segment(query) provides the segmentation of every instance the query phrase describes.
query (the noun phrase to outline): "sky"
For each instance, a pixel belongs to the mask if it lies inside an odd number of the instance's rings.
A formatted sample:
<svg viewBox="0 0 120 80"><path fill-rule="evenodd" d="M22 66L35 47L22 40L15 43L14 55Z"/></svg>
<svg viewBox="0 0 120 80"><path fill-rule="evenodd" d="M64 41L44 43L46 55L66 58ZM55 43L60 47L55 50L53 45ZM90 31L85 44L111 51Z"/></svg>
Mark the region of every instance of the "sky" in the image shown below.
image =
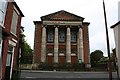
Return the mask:
<svg viewBox="0 0 120 80"><path fill-rule="evenodd" d="M56 12L62 10L64 10L77 15L85 18L84 22L90 22L89 29L89 37L90 49L90 53L96 50L100 50L104 52L104 56L107 56L107 49L105 28L104 20L103 5L103 0L19 0L15 0L18 5L23 13L25 17L22 18L22 20L21 24L24 28L25 29L24 34L26 35L26 39L28 43L31 47L33 50L34 42L34 32L35 26L33 22L34 21L39 21L41 20L40 17L48 14ZM105 1L106 11L108 27L109 39L110 45L110 49L111 51L114 47L115 49L114 35L113 30L109 27L111 26L117 22L118 22L118 3L120 0L104 0Z"/></svg>

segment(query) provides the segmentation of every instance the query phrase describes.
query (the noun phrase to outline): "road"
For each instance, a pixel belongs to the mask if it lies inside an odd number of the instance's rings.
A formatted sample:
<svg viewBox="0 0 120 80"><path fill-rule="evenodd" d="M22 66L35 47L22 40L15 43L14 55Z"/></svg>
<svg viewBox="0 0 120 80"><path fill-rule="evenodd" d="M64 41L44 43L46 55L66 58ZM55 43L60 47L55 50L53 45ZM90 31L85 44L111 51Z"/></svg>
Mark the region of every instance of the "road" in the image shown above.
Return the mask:
<svg viewBox="0 0 120 80"><path fill-rule="evenodd" d="M42 71L28 70L22 70L21 73L20 79L23 80L34 80L32 79L37 80L109 80L109 76L108 72L70 72L56 71ZM117 77L117 73L115 72L113 72L112 75L114 79L112 80L118 80Z"/></svg>

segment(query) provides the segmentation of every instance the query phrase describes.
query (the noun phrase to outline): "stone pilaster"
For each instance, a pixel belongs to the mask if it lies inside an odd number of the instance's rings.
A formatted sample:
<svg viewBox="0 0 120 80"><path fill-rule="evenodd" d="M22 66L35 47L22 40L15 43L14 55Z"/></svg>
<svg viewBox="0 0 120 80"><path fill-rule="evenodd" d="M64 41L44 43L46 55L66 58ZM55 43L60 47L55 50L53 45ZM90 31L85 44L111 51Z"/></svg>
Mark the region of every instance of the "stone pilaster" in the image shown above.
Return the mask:
<svg viewBox="0 0 120 80"><path fill-rule="evenodd" d="M84 54L83 50L84 52L83 47L83 34L82 29L83 28L79 27L78 37L77 40L77 45L78 43L77 48L78 56L78 60L82 60L83 63L84 61Z"/></svg>
<svg viewBox="0 0 120 80"><path fill-rule="evenodd" d="M41 62L43 62L43 64L46 60L46 27L44 25L42 28L42 38L41 51Z"/></svg>
<svg viewBox="0 0 120 80"><path fill-rule="evenodd" d="M54 44L54 63L58 63L58 27L55 27L55 31Z"/></svg>
<svg viewBox="0 0 120 80"><path fill-rule="evenodd" d="M67 33L66 46L66 61L67 63L71 63L71 36L70 27L67 27Z"/></svg>
<svg viewBox="0 0 120 80"><path fill-rule="evenodd" d="M77 56L79 61L80 59L80 48L78 47L80 47L79 43L80 45L80 34L78 29L77 38Z"/></svg>

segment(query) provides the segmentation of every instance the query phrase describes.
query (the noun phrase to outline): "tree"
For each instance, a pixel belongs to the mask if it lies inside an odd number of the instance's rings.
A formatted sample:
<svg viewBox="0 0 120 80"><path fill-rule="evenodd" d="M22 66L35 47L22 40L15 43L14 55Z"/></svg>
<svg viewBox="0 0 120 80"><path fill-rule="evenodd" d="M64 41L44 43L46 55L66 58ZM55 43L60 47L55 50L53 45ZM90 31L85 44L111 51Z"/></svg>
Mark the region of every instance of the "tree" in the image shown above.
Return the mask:
<svg viewBox="0 0 120 80"><path fill-rule="evenodd" d="M116 59L116 52L115 48L113 49L112 50L111 57L111 61L113 61L113 63Z"/></svg>
<svg viewBox="0 0 120 80"><path fill-rule="evenodd" d="M116 56L116 49L114 49L116 48L112 49L111 58L111 62L115 63L114 64L115 67L116 65L116 59L117 61Z"/></svg>
<svg viewBox="0 0 120 80"><path fill-rule="evenodd" d="M99 60L104 57L103 54L104 53L100 50L96 50L90 54L91 65L92 64L93 65L97 63L98 63Z"/></svg>
<svg viewBox="0 0 120 80"><path fill-rule="evenodd" d="M21 61L19 62L24 63L31 63L28 61L32 60L28 58L31 57L33 52L33 51L30 46L25 39L25 36L22 32L20 35L20 41L21 55Z"/></svg>

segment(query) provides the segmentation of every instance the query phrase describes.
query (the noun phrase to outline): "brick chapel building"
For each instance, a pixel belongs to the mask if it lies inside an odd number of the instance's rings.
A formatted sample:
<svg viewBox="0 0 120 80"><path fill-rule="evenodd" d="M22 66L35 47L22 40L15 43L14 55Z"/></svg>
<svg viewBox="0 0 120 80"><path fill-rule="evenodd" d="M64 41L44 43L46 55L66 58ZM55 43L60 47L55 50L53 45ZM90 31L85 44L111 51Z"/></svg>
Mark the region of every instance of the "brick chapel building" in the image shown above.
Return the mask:
<svg viewBox="0 0 120 80"><path fill-rule="evenodd" d="M88 22L83 22L84 20L84 18L68 12L63 10L50 14L46 15L41 17L41 21L34 21L35 27L34 47L34 51L33 64L46 63L51 64L55 63L62 64L68 63L73 64L80 63L89 64L89 36L88 27L90 23Z"/></svg>

